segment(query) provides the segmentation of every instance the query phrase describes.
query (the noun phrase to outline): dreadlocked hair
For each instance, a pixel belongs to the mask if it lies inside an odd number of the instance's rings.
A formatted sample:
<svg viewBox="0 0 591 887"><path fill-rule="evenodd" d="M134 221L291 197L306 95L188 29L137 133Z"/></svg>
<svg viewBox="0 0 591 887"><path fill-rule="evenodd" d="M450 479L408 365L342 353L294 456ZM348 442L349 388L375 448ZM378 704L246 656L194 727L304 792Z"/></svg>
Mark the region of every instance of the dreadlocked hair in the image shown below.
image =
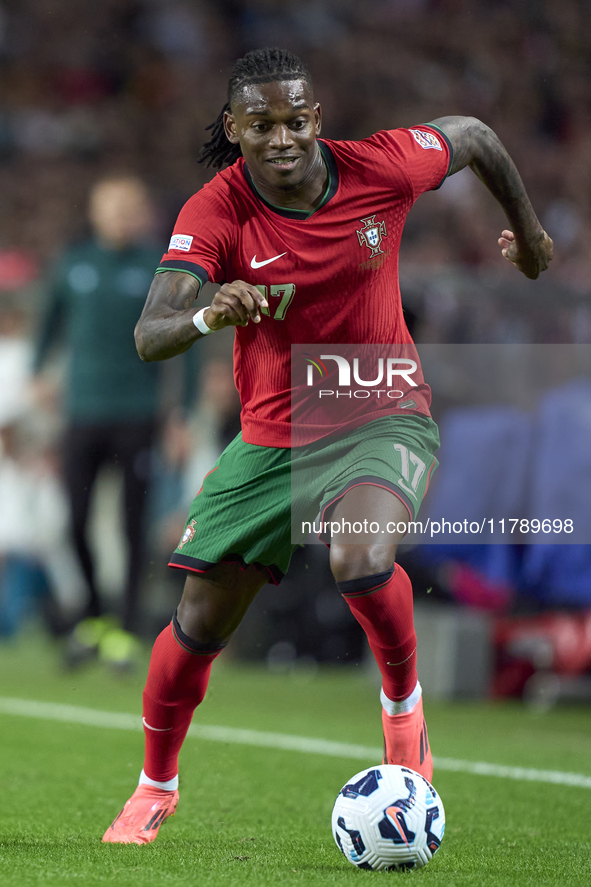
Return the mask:
<svg viewBox="0 0 591 887"><path fill-rule="evenodd" d="M235 62L228 82L227 101L215 121L205 129L212 132L210 140L204 144L199 154L198 161L219 169L236 161L242 154L240 144L232 144L226 137L224 126L224 113L231 111L231 104L243 87L253 84L300 79L306 81L311 87L312 81L309 70L297 56L286 50L271 48L251 51Z"/></svg>

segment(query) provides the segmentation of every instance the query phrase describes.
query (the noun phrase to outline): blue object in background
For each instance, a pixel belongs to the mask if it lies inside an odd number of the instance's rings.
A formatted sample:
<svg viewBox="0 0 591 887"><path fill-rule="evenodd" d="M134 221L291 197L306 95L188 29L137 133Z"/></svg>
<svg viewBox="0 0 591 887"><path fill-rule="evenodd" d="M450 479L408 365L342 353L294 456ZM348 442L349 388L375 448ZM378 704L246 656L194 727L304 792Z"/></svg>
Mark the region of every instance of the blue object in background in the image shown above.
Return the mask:
<svg viewBox="0 0 591 887"><path fill-rule="evenodd" d="M8 555L4 560L0 570L0 637L9 637L16 634L25 618L30 615L32 610L40 608L40 604L52 596L45 572L35 560L15 555Z"/></svg>
<svg viewBox="0 0 591 887"><path fill-rule="evenodd" d="M443 522L478 522L493 520L498 530L497 521L508 516L524 516L526 512L528 467L531 456L533 421L531 415L512 407L494 406L457 408L446 413L440 425L442 445L438 455L440 463L433 485L419 519ZM440 532L432 542L450 544L496 542L496 535L486 522L483 534Z"/></svg>
<svg viewBox="0 0 591 887"><path fill-rule="evenodd" d="M451 409L441 424L442 442L439 476L421 518L451 521L522 518L545 520L572 520L576 532L569 537L577 544L544 544L543 532L519 538L520 544L496 544L492 535L486 544L463 544L471 538L448 533L437 536L444 544L425 544L418 549L422 558L437 566L450 560L469 565L488 580L512 586L515 591L536 599L546 607L591 607L591 430L591 380L584 378L570 382L545 394L534 416L506 406Z"/></svg>

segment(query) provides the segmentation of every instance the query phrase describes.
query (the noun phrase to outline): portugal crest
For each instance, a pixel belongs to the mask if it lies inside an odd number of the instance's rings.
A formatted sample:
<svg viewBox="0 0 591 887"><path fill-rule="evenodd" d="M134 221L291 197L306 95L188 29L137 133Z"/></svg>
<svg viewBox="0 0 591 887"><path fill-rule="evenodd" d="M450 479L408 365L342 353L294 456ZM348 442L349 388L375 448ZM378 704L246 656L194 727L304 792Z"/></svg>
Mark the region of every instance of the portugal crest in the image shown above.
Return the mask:
<svg viewBox="0 0 591 887"><path fill-rule="evenodd" d="M196 521L197 520L193 519L186 528L184 532L183 536L177 547L179 550L182 549L185 544L189 542L194 538L196 531Z"/></svg>
<svg viewBox="0 0 591 887"><path fill-rule="evenodd" d="M360 220L364 226L362 229L357 229L357 233L360 245L365 245L371 250L370 259L384 252L381 248L382 239L387 235L385 221L375 222L375 215Z"/></svg>

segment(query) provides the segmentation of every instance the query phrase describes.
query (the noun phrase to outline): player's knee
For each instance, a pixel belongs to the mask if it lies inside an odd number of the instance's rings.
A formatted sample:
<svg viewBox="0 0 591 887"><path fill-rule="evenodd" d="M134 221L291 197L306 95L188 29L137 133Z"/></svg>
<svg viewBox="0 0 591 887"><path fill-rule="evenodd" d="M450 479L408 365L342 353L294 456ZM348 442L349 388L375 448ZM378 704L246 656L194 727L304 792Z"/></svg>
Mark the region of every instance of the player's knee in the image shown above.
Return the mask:
<svg viewBox="0 0 591 887"><path fill-rule="evenodd" d="M218 617L206 607L201 606L189 596L185 595L177 607L177 617L180 628L192 641L208 646L216 646L226 643L229 638L227 627L223 618Z"/></svg>
<svg viewBox="0 0 591 887"><path fill-rule="evenodd" d="M330 566L336 582L343 582L388 571L393 565L395 552L390 546L380 545L367 546L358 544L342 545L331 543Z"/></svg>
<svg viewBox="0 0 591 887"><path fill-rule="evenodd" d="M228 582L220 583L196 577L189 573L186 580L182 598L177 609L177 617L181 628L191 639L203 644L217 645L226 643L240 623L252 599L258 590L256 586L242 586L234 581L233 585Z"/></svg>

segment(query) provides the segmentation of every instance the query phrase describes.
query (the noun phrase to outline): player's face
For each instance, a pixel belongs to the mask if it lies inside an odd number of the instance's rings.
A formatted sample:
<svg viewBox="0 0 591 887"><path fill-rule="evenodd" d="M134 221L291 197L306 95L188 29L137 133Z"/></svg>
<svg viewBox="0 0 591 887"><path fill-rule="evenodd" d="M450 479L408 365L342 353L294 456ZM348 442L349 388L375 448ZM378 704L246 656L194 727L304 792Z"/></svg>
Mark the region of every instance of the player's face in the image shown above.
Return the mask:
<svg viewBox="0 0 591 887"><path fill-rule="evenodd" d="M318 170L322 171L323 167L316 140L320 132L321 116L320 105L314 102L311 87L303 80L292 80L245 86L225 118L226 135L233 144L239 143L250 172L256 184L266 186L275 191L288 191L300 188L317 175Z"/></svg>

